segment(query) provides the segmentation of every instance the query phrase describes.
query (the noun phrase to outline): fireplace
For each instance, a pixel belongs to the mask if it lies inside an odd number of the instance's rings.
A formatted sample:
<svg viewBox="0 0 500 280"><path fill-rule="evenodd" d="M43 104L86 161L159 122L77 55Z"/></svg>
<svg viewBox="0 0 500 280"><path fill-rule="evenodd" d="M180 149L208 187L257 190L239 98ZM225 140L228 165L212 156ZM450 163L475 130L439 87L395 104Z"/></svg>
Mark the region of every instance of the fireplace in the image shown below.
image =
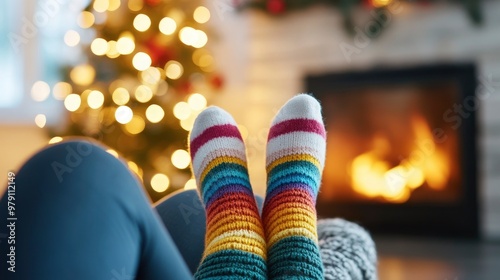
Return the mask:
<svg viewBox="0 0 500 280"><path fill-rule="evenodd" d="M361 224L375 233L401 234L454 237L478 237L478 185L476 175L476 109L475 104L476 74L473 64L455 64L426 66L400 69L377 69L366 71L346 73L336 73L308 77L306 81L308 91L313 93L322 103L328 137L327 156L317 208L319 217L343 217Z"/></svg>

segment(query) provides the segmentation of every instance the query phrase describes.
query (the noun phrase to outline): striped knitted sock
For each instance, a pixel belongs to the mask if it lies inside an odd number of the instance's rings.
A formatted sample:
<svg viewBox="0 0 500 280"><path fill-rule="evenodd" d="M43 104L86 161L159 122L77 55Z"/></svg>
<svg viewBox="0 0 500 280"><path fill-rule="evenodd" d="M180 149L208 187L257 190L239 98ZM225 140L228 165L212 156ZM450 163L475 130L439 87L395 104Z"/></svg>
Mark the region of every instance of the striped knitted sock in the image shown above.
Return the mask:
<svg viewBox="0 0 500 280"><path fill-rule="evenodd" d="M192 161L192 167L197 183L199 192L206 209L207 226L205 240L205 248L202 260L195 275L195 279L266 279L267 272L266 259L266 246L263 229L248 176L244 143L234 120L228 113L217 107L210 107L201 113L196 120L190 135L190 150Z"/></svg>
<svg viewBox="0 0 500 280"><path fill-rule="evenodd" d="M268 273L269 279L323 279L323 268L318 243L315 205L325 158L326 143L325 139L326 135L322 120L320 104L312 97L308 95L298 95L287 102L280 110L273 121L268 137L266 165L267 169L267 189L263 212L263 222L266 234L268 253Z"/></svg>

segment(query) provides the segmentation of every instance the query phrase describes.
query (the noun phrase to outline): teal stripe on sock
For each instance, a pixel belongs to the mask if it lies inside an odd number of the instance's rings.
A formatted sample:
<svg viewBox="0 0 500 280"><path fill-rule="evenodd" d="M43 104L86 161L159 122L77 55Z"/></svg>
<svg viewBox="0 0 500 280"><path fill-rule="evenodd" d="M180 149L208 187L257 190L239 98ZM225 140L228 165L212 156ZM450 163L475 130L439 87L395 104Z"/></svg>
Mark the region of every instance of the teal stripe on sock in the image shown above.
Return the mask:
<svg viewBox="0 0 500 280"><path fill-rule="evenodd" d="M236 250L223 250L209 255L205 258L195 274L195 279L222 279L227 276L227 279L266 279L267 267L265 260L260 256L247 252ZM231 266L227 264L231 262Z"/></svg>
<svg viewBox="0 0 500 280"><path fill-rule="evenodd" d="M295 236L282 239L271 247L268 252L269 261L268 264L268 268L270 272L270 277L274 279L322 279L323 271L323 267L317 244L312 240L308 238L300 236Z"/></svg>

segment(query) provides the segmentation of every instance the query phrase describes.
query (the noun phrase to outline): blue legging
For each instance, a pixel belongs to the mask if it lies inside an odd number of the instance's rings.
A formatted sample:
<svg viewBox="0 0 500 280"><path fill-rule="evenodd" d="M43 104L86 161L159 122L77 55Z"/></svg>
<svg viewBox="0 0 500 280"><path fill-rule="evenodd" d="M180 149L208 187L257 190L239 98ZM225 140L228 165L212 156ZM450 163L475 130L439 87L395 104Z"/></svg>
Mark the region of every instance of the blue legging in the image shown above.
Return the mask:
<svg viewBox="0 0 500 280"><path fill-rule="evenodd" d="M127 168L124 163L111 155L98 145L86 140L74 140L49 146L35 155L16 173L14 203L15 230L6 227L8 215L7 194L3 195L0 204L0 253L0 279L38 279L43 280L66 279L77 280L176 279L192 279L192 271L199 260L199 256L187 265L158 215L152 208L138 180ZM159 205L158 210L165 213L163 219L171 225L186 255L201 255L204 230L204 213L195 195L191 192L184 195L183 200ZM15 246L15 272L10 272L8 262L11 246ZM197 227L199 231L186 233L182 230ZM184 238L191 235L197 235L196 240ZM194 248L189 249L190 240Z"/></svg>

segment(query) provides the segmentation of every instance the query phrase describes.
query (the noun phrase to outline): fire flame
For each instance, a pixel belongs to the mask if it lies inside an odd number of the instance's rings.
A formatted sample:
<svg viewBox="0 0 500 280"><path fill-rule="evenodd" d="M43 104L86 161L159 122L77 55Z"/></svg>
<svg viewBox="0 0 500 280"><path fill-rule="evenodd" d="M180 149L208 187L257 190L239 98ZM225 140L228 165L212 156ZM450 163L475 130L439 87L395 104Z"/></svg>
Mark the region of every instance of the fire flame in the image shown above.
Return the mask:
<svg viewBox="0 0 500 280"><path fill-rule="evenodd" d="M412 127L415 137L415 143L408 157L402 160L397 166L391 167L390 163L384 159L390 150L390 144L386 137L382 135L377 135L373 140L373 149L356 157L353 161L351 167L351 177L353 189L357 192L365 196L372 198L381 197L390 202L399 203L406 202L409 198L412 191L423 186L426 182L428 187L437 190L441 190L446 187L450 174L450 169L448 159L443 151L439 150L436 146L430 129L423 117L415 115L412 119Z"/></svg>

